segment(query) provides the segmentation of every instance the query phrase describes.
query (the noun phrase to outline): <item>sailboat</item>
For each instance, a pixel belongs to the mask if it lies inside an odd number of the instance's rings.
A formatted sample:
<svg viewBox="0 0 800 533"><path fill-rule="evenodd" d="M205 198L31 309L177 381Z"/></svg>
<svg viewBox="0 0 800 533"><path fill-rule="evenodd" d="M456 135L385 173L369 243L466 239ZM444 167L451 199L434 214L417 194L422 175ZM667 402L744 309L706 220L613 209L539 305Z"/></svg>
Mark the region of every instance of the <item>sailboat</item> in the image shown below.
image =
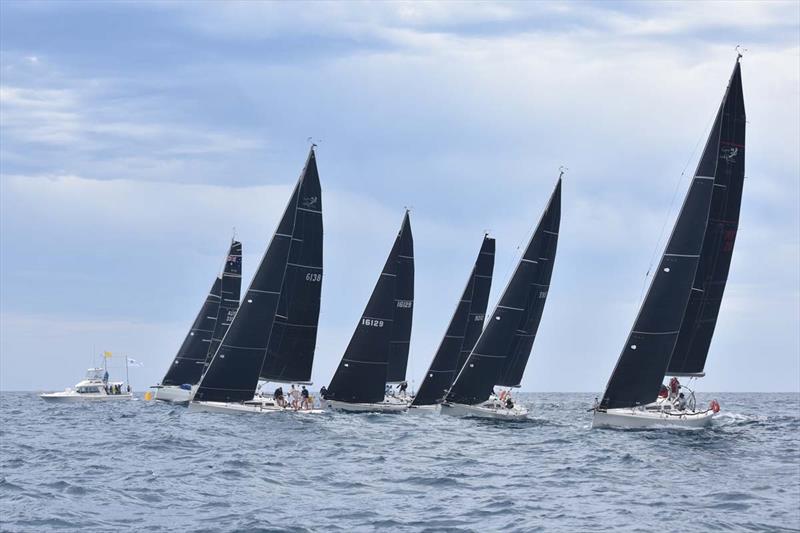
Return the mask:
<svg viewBox="0 0 800 533"><path fill-rule="evenodd" d="M693 390L679 384L677 376L702 377L728 274L738 225L744 177L745 118L739 54L701 158L669 240L638 315L599 404L594 407L593 426L647 427L652 425L707 426L720 407L714 399L707 409L697 408ZM666 388L662 382L666 375L676 376Z"/></svg>
<svg viewBox="0 0 800 533"><path fill-rule="evenodd" d="M385 391L393 356L407 357L411 326L404 321L410 318L413 302L407 299L409 293L406 276L413 275L413 241L408 210L406 211L400 230L369 300L330 384L324 392L323 397L329 407L350 412L400 412L408 409L408 402L401 398L387 397ZM394 360L396 370L401 366ZM413 280L409 294L413 294ZM401 323L396 331L395 322ZM402 366L405 373L405 361Z"/></svg>
<svg viewBox="0 0 800 533"><path fill-rule="evenodd" d="M483 328L491 285L495 254L495 240L486 234L467 283L444 336L419 388L409 407L420 409L436 409L444 399L456 376L471 352Z"/></svg>
<svg viewBox="0 0 800 533"><path fill-rule="evenodd" d="M188 403L210 358L214 353L232 318L238 308L241 284L242 246L240 242L232 239L222 274L214 279L212 287L174 359L160 383L153 387L155 390L154 399L178 403Z"/></svg>
<svg viewBox="0 0 800 533"><path fill-rule="evenodd" d="M385 403L395 403L399 401L409 403L411 399L406 393L406 373L409 354L413 315L414 293L414 273L413 238L408 217L408 210L406 214L399 236L399 248L396 257L395 302L389 349L389 357L387 370ZM402 385L398 394L393 390L392 385Z"/></svg>
<svg viewBox="0 0 800 533"><path fill-rule="evenodd" d="M260 378L274 380L307 381L310 377L314 353L322 276L322 215L321 190L313 144L306 163L275 233L244 296L241 304L202 377L189 407L193 411L269 413L286 410L283 406L254 397ZM308 407L299 412L317 413L322 411Z"/></svg>
<svg viewBox="0 0 800 533"><path fill-rule="evenodd" d="M561 208L561 195L562 171L546 208L526 248L493 313L460 371L441 406L441 413L450 415L502 419L521 419L527 417L528 409L512 401L508 391L503 391L500 396L494 396L494 386L519 387L542 316L549 289L557 247Z"/></svg>

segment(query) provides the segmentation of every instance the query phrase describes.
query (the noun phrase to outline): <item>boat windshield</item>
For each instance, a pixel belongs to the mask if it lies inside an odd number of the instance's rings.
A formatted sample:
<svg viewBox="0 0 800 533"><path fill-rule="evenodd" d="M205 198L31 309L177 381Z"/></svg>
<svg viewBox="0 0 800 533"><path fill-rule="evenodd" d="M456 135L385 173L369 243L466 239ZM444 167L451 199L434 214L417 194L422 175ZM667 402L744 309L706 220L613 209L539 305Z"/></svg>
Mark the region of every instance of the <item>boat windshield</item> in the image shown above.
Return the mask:
<svg viewBox="0 0 800 533"><path fill-rule="evenodd" d="M99 387L95 386L82 386L77 388L77 391L79 394L98 393L100 392Z"/></svg>
<svg viewBox="0 0 800 533"><path fill-rule="evenodd" d="M103 380L104 374L104 370L101 368L91 368L87 370L86 379L91 380L95 379L96 380Z"/></svg>

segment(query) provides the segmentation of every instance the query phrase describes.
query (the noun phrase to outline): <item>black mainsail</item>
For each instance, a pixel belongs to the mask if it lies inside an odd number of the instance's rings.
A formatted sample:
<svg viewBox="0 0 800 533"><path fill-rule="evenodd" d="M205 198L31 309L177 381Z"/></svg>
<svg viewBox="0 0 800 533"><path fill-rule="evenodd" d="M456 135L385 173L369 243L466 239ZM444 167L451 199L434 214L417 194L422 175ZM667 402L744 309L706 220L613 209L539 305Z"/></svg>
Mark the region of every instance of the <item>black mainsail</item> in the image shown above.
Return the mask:
<svg viewBox="0 0 800 533"><path fill-rule="evenodd" d="M711 200L711 205L700 258L686 311L667 371L669 375L685 376L702 375L718 316L729 272L738 227L744 180L745 158L745 128L746 120L742 88L740 63L737 59L719 117L717 152L712 149L709 157L716 155L716 160L708 163L710 169L714 164L714 187Z"/></svg>
<svg viewBox="0 0 800 533"><path fill-rule="evenodd" d="M443 338L427 372L413 401L411 406L430 405L441 403L454 380L458 371L473 347L483 327L491 284L495 252L495 240L485 235L481 247L470 275L469 279ZM462 360L462 353L466 353Z"/></svg>
<svg viewBox="0 0 800 533"><path fill-rule="evenodd" d="M231 244L220 281L220 298L217 315L205 360L204 369L209 364L230 325L239 307L241 291L242 265L242 246L241 242L233 240ZM199 381L199 374L195 382Z"/></svg>
<svg viewBox="0 0 800 533"><path fill-rule="evenodd" d="M414 263L413 236L411 230L408 210L406 212L399 235L399 247L397 257L395 287L395 306L392 327L392 337L390 343L390 354L386 381L390 383L397 383L405 381L409 353L413 314L414 292Z"/></svg>
<svg viewBox="0 0 800 533"><path fill-rule="evenodd" d="M410 229L407 211L402 225L374 289L338 367L325 394L325 399L353 403L378 403L384 401L392 341L396 338L393 332L393 324L397 310L396 285L399 260L399 255L406 255L407 251L403 243L405 230Z"/></svg>
<svg viewBox="0 0 800 533"><path fill-rule="evenodd" d="M322 201L316 160L312 152L306 167L303 191L299 198L290 250L279 302L271 335L266 359L260 375L261 380L297 383L310 382L315 351L321 300L323 247Z"/></svg>
<svg viewBox="0 0 800 533"><path fill-rule="evenodd" d="M676 343L685 326L689 332L699 320L697 315L687 316L687 305L696 284L708 286L714 273L706 271L700 272L698 265L707 261L713 271L714 256L703 257L704 251L717 249L716 245L704 243L716 188L720 190L716 200L722 202L728 198L716 183L717 176L721 175L721 185L728 186L732 170L729 165L739 166L736 161L741 148L743 158L744 124L739 59L719 109L697 169L665 250L638 315L601 400L600 407L606 409L630 407L648 404L655 400L676 347ZM721 288L712 286L711 297L721 296ZM682 366L688 359L679 354L676 366ZM726 251L728 264L721 265L727 275L730 251ZM719 305L717 301L713 315L715 320ZM715 206L716 214L720 213L720 206ZM704 351L700 365L706 359ZM683 326L687 318L690 325Z"/></svg>
<svg viewBox="0 0 800 533"><path fill-rule="evenodd" d="M220 295L221 277L216 277L208 294L189 331L186 336L166 374L162 380L161 385L169 386L194 385L199 381L214 328L220 304Z"/></svg>
<svg viewBox="0 0 800 533"><path fill-rule="evenodd" d="M251 400L254 395L261 370L264 365L283 288L293 247L302 246L303 242L294 240L295 234L305 220L303 216L297 217L305 199L316 195L319 201L320 188L316 166L314 149L312 145L306 165L298 181L276 231L265 253L243 298L241 305L211 362L202 378L194 399L203 401L236 402Z"/></svg>
<svg viewBox="0 0 800 533"><path fill-rule="evenodd" d="M546 208L529 242L490 319L457 377L446 398L447 402L472 405L486 401L491 395L495 385L518 386L527 363L542 315L549 288L557 245L561 211L561 180L560 176Z"/></svg>

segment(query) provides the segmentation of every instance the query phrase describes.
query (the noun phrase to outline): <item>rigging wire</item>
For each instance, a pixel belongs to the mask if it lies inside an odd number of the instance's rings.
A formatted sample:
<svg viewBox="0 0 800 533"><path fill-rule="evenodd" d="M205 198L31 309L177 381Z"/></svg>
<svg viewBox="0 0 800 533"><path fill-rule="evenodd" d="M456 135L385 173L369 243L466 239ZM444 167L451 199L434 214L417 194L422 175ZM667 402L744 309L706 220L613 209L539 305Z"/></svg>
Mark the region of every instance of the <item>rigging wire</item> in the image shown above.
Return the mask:
<svg viewBox="0 0 800 533"><path fill-rule="evenodd" d="M639 303L641 304L644 298L647 281L650 276L658 252L661 248L662 239L664 238L666 228L672 213L680 186L684 180L686 171L693 160L703 139L708 137L711 125L716 117L717 111L715 110L708 121L705 128L700 135L679 176L676 181L671 200L668 208L665 214L658 240L653 249L646 273L643 278Z"/></svg>

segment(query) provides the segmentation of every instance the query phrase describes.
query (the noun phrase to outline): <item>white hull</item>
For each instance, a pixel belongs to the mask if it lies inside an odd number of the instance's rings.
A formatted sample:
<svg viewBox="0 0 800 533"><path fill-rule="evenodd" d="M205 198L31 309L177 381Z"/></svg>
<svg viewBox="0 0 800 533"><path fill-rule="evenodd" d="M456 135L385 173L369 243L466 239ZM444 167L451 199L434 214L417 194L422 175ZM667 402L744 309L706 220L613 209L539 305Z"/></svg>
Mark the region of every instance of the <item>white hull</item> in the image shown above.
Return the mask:
<svg viewBox="0 0 800 533"><path fill-rule="evenodd" d="M493 403L486 403L475 405L471 405L452 403L443 403L441 406L441 413L453 416L483 418L505 420L519 420L526 419L528 415L528 409L522 406L516 405L511 409L497 405Z"/></svg>
<svg viewBox="0 0 800 533"><path fill-rule="evenodd" d="M177 386L159 386L155 388L153 399L163 401L183 404L188 403L191 399L197 386L193 386L191 390L186 390Z"/></svg>
<svg viewBox="0 0 800 533"><path fill-rule="evenodd" d="M693 411L673 411L646 409L618 408L620 409L609 409L605 411L594 411L592 427L646 428L656 426L687 427L704 427L710 425L714 414L711 410L697 412Z"/></svg>
<svg viewBox="0 0 800 533"><path fill-rule="evenodd" d="M44 400L50 402L60 402L64 403L71 402L94 401L132 400L134 394L128 393L116 394L112 395L101 393L84 393L80 394L74 391L63 391L65 392L46 393L40 394L39 397Z"/></svg>
<svg viewBox="0 0 800 533"><path fill-rule="evenodd" d="M285 412L303 414L320 414L326 412L321 409L300 409L296 410L290 407L286 408L279 407L271 403L252 402L242 403L234 403L203 401L193 401L189 403L189 412L210 412L234 414L268 414Z"/></svg>
<svg viewBox="0 0 800 533"><path fill-rule="evenodd" d="M389 402L385 401L380 403L352 403L330 400L325 400L329 408L347 412L361 412L384 413L397 413L406 411L409 408L407 402Z"/></svg>
<svg viewBox="0 0 800 533"><path fill-rule="evenodd" d="M440 408L439 404L427 405L415 405L411 404L409 407L409 412L430 413L434 413L438 412Z"/></svg>

